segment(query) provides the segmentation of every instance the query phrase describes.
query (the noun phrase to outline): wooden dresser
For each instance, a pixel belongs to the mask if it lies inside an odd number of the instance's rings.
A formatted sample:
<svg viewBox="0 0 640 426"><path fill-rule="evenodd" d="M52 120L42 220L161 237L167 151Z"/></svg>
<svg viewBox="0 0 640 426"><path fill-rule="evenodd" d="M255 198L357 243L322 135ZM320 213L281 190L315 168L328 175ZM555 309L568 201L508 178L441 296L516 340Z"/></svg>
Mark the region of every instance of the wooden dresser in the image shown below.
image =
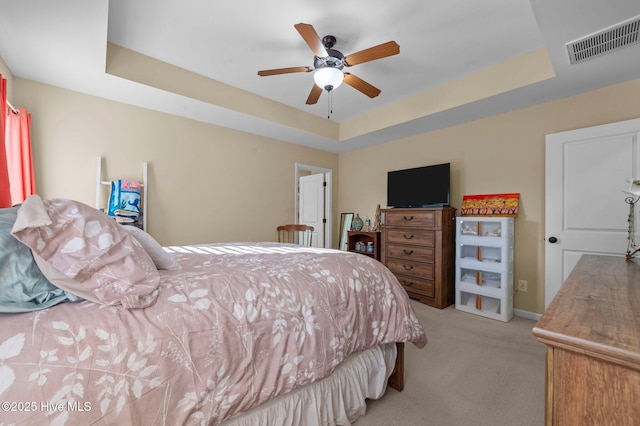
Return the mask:
<svg viewBox="0 0 640 426"><path fill-rule="evenodd" d="M381 211L382 244L381 260L396 276L407 292L409 296L435 308L444 308L454 303L455 299L454 269L455 257L455 209L450 207L438 207L436 208L403 208L385 209Z"/></svg>
<svg viewBox="0 0 640 426"><path fill-rule="evenodd" d="M533 334L547 346L546 399L546 425L640 425L640 264L638 260L626 261L623 257L583 255L533 330Z"/></svg>

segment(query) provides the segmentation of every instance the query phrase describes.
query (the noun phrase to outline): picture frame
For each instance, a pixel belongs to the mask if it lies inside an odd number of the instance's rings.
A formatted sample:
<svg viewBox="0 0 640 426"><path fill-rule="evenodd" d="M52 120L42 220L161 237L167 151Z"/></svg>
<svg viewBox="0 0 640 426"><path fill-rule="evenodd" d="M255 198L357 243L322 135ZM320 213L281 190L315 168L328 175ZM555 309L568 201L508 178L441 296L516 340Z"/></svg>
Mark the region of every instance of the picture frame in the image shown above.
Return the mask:
<svg viewBox="0 0 640 426"><path fill-rule="evenodd" d="M508 193L506 194L493 194L467 195L463 196L463 201L461 211L461 216L483 216L506 217L517 217L518 213L520 193Z"/></svg>

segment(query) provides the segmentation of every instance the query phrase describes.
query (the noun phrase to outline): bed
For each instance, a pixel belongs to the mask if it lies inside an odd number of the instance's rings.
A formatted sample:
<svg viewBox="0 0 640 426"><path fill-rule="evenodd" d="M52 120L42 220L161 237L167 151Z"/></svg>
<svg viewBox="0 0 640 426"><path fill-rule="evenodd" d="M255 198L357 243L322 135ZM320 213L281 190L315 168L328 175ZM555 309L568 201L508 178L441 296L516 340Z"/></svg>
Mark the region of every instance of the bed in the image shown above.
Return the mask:
<svg viewBox="0 0 640 426"><path fill-rule="evenodd" d="M240 425L273 424L350 424L366 411L366 399L381 397L393 372L403 374L398 342L410 342L422 348L427 340L405 293L393 275L380 263L360 254L275 243L233 243L161 248L147 233L119 225L96 210L77 201L30 196L20 208L8 209L0 210L0 244L11 253L28 253L36 269L52 287L32 286L38 296L14 302L0 300L5 309L0 314L0 424L168 424ZM0 256L3 293L10 275Z"/></svg>

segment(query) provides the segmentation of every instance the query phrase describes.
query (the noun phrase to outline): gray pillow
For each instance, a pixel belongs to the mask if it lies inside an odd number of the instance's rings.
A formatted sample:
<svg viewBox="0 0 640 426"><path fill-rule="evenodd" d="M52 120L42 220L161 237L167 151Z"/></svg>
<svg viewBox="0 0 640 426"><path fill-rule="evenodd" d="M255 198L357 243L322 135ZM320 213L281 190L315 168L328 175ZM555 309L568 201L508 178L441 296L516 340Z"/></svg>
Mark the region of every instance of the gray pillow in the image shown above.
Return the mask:
<svg viewBox="0 0 640 426"><path fill-rule="evenodd" d="M18 240L10 233L16 219L19 206L0 209L0 313L10 313L25 312L47 308L64 301L74 301L81 300L77 297L51 284L44 276L36 264L30 249Z"/></svg>
<svg viewBox="0 0 640 426"><path fill-rule="evenodd" d="M143 230L133 225L122 225L130 234L144 249L151 258L158 270L176 270L180 269L180 265L172 254L165 251L159 243L149 234Z"/></svg>

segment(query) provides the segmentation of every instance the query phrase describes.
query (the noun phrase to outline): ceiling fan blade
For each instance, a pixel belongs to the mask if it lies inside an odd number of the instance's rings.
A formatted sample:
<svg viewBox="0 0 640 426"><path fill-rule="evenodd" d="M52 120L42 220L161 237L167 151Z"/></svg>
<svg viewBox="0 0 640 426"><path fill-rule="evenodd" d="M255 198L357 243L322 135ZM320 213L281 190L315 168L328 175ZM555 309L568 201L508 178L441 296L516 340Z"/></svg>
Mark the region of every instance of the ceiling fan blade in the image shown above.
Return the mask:
<svg viewBox="0 0 640 426"><path fill-rule="evenodd" d="M357 90L371 98L373 98L377 96L382 92L377 88L356 76L352 74L344 72L344 82Z"/></svg>
<svg viewBox="0 0 640 426"><path fill-rule="evenodd" d="M315 56L322 57L327 57L328 54L320 38L312 25L303 23L299 23L294 26L311 49Z"/></svg>
<svg viewBox="0 0 640 426"><path fill-rule="evenodd" d="M321 94L322 94L323 89L322 89L314 83L314 84L308 97L306 103L308 105L312 105L317 103Z"/></svg>
<svg viewBox="0 0 640 426"><path fill-rule="evenodd" d="M394 41L390 41L349 55L344 58L345 66L350 66L394 55L399 54L400 48L398 44Z"/></svg>
<svg viewBox="0 0 640 426"><path fill-rule="evenodd" d="M269 76L283 74L301 72L311 72L313 68L309 67L302 66L300 67L294 67L275 69L258 71L258 76Z"/></svg>

